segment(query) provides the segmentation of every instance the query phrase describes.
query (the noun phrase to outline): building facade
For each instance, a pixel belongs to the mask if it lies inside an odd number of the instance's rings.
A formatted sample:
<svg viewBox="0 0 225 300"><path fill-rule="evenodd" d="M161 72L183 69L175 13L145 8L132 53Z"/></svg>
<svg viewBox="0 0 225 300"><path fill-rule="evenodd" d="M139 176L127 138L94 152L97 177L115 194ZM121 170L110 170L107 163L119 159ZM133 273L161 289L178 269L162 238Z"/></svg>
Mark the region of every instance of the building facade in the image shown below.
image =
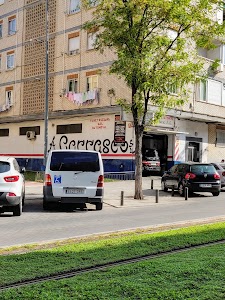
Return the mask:
<svg viewBox="0 0 225 300"><path fill-rule="evenodd" d="M48 149L80 149L97 150L101 152L104 162L105 172L133 171L135 166L134 155L135 140L132 118L126 115L116 103L116 99L121 98L130 99L131 92L124 82L108 72L110 66L116 57L112 51L107 50L102 54L96 51L93 45L96 32L83 30L82 25L91 17L92 9L85 11L81 9L81 0L48 0L48 11L44 0L0 0L0 138L0 155L11 155L16 157L20 164L31 170L41 170L43 165L45 133L46 82L46 66L48 66ZM193 87L189 102L181 108L167 111L166 115L156 127L146 127L143 142L143 148L152 148L157 149L167 168L180 161L198 161L202 162L219 161L225 157L225 69L224 48L222 44L214 50L206 52L200 49L198 54L205 58L206 67L209 67L213 59L219 58L221 62L220 66L210 76L206 82ZM46 38L48 42L48 54L46 48ZM149 110L153 112L155 108L150 106ZM46 27L46 14L48 22Z"/></svg>

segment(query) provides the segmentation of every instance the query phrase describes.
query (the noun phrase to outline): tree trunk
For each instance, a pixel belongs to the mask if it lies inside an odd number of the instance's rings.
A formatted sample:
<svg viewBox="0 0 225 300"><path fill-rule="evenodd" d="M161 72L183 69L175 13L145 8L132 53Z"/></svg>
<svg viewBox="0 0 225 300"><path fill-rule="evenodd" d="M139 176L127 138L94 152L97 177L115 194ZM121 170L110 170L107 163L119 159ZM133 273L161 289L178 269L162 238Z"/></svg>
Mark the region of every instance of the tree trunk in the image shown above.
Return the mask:
<svg viewBox="0 0 225 300"><path fill-rule="evenodd" d="M139 200L143 199L142 182L142 143L143 131L141 126L138 126L135 131L135 159L136 163L135 170L135 192L134 199L139 199Z"/></svg>

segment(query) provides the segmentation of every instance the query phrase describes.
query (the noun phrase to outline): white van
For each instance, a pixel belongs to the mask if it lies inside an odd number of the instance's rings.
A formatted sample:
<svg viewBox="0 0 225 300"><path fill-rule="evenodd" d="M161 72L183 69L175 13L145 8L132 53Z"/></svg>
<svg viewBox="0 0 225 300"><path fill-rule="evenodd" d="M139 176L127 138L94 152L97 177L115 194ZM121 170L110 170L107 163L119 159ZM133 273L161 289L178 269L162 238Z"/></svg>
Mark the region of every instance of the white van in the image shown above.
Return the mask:
<svg viewBox="0 0 225 300"><path fill-rule="evenodd" d="M82 205L89 203L96 205L96 210L102 210L103 204L104 182L104 175L102 158L100 153L96 151L80 150L53 150L49 152L46 165L45 176L43 191L43 209L46 210L56 203L67 203Z"/></svg>

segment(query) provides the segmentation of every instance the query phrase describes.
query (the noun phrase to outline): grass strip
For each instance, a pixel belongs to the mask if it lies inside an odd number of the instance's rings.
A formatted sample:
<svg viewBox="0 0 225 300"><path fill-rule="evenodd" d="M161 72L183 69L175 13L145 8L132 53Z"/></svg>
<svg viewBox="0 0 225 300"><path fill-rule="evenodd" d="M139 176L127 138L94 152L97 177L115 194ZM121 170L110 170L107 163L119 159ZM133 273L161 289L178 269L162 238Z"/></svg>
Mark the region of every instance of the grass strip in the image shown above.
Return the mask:
<svg viewBox="0 0 225 300"><path fill-rule="evenodd" d="M142 255L159 253L165 251L187 247L191 245L197 245L213 241L225 239L225 223L214 223L216 224L201 225L155 233L143 232L138 231L125 234L119 234L109 237L100 237L96 240L79 242L74 241L67 244L59 245L49 249L42 249L27 253L22 254L4 255L0 256L0 285L6 284L53 274L66 271L80 269L86 267L98 265L123 259L136 257Z"/></svg>
<svg viewBox="0 0 225 300"><path fill-rule="evenodd" d="M2 300L16 299L17 300L28 299L50 300L54 299L61 300L76 299L89 300L100 299L114 300L119 299L128 300L186 300L190 299L195 300L225 300L225 288L224 284L225 278L225 249L224 245L216 245L174 254L142 262L119 267L109 268L105 270L92 272L68 279L57 281L51 281L22 288L12 289L2 292L0 296Z"/></svg>

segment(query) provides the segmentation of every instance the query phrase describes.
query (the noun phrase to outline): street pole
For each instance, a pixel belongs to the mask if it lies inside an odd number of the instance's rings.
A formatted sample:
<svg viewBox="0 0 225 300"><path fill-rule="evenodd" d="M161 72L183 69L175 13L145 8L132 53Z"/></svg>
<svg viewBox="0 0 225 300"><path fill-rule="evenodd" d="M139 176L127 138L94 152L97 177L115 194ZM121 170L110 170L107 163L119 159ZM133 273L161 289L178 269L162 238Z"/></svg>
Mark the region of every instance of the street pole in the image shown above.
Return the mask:
<svg viewBox="0 0 225 300"><path fill-rule="evenodd" d="M46 17L46 38L45 61L45 98L44 117L44 166L46 166L47 157L48 139L48 109L49 111L48 102L48 67L49 61L48 63L49 57L49 11L48 0L46 0L46 9L45 13Z"/></svg>

